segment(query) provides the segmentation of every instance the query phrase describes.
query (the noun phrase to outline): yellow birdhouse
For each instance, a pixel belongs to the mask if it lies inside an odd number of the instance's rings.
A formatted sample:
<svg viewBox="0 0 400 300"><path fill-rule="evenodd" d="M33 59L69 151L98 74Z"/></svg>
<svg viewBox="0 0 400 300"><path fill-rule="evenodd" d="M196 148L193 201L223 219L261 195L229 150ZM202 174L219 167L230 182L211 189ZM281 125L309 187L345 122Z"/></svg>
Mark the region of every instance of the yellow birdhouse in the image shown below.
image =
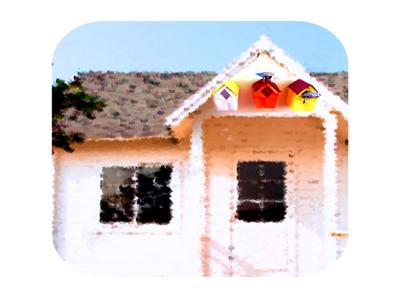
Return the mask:
<svg viewBox="0 0 400 300"><path fill-rule="evenodd" d="M236 111L238 108L238 103L239 87L236 82L233 81L229 79L214 90L212 94L215 105L218 111Z"/></svg>
<svg viewBox="0 0 400 300"><path fill-rule="evenodd" d="M306 111L310 112L313 111L317 101L320 95L314 86L300 79L298 79L289 85L287 91L287 96L286 100L289 107L294 111Z"/></svg>

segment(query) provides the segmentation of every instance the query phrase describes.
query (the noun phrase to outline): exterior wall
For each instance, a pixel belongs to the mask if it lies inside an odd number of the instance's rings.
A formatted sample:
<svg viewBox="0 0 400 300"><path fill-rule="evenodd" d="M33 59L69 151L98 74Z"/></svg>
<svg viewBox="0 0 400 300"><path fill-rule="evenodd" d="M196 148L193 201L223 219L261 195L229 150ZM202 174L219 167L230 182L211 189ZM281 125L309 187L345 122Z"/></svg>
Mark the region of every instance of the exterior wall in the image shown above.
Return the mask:
<svg viewBox="0 0 400 300"><path fill-rule="evenodd" d="M86 142L80 146L72 154L58 151L55 156L56 176L55 181L54 244L61 257L74 268L91 273L109 275L186 275L201 274L199 237L201 232L196 232L199 219L191 205L190 198L184 198L185 187L183 181L186 176L189 145L187 139L178 144L174 144L164 139L149 139L126 142ZM174 168L171 180L173 217L169 225L144 224L140 225L119 223L103 224L99 222L101 191L100 186L102 167L111 166L134 166L143 163L151 163L172 164Z"/></svg>
<svg viewBox="0 0 400 300"><path fill-rule="evenodd" d="M210 248L210 252L207 258L213 275L240 275L251 276L262 275L301 274L318 271L325 267L325 261L321 260L327 250L324 242L328 233L324 227L324 187L323 182L324 148L325 142L323 120L318 118L306 118L300 117L282 118L213 117L206 120L203 127L204 147L204 157L207 187L206 212ZM288 168L286 183L287 187L286 201L288 206L287 215L282 223L248 223L235 219L237 193L236 164L242 160L286 161Z"/></svg>
<svg viewBox="0 0 400 300"><path fill-rule="evenodd" d="M348 198L348 121L339 113L335 113L338 121L338 126L336 134L336 151L337 157L336 161L337 179L337 209L336 213L337 219L336 218L337 228L337 243L338 247L337 256L339 257L344 250L347 242L348 228L347 220L348 220L347 204Z"/></svg>
<svg viewBox="0 0 400 300"><path fill-rule="evenodd" d="M87 142L77 148L73 154L58 151L55 157L56 176L55 184L54 243L62 258L77 269L92 273L108 275L146 275L269 276L298 275L319 271L327 266L326 253L337 250L326 239L336 242L340 252L342 240L331 236L332 227L327 226L327 211L324 172L326 156L326 123L324 119L310 116L276 117L213 116L206 104L192 121L192 134L178 143L162 139L147 139L119 142ZM173 219L169 225L100 224L99 220L101 192L100 185L102 166L130 166L142 163L169 163L174 165L172 180ZM246 223L235 218L238 193L236 168L237 162L250 160L283 161L287 163L286 193L287 213L285 220L279 223ZM337 145L340 156L337 160L338 202L334 209L342 215L336 219L337 232L347 227L345 209L346 199L342 195L347 190L344 163L347 153L340 131L346 123L338 117Z"/></svg>
<svg viewBox="0 0 400 300"><path fill-rule="evenodd" d="M240 85L238 110L233 112L220 112L216 111L211 97L194 113L194 122L201 125L193 128L193 136L199 137L192 140L192 149L205 153L197 155L192 163L201 175L202 169L206 177L196 181L198 185L202 184L206 186L204 197L198 199L204 204L205 214L202 263L203 267L203 275L260 275L265 276L296 275L321 271L336 259L337 239L332 233L337 231L336 206L344 204L337 201L336 176L336 157L335 148L337 117L330 114L322 95L313 112L292 112L286 103L286 85L299 78L266 55L261 55L253 63L231 78ZM291 168L287 178L288 190L286 197L289 206L287 218L281 224L261 223L247 223L235 220L234 214L236 209L237 190L236 167L237 161L251 159L276 160L286 161ZM261 79L254 73L268 70L274 73L273 80L282 90L275 109L260 109L255 107L251 86L255 81Z"/></svg>
<svg viewBox="0 0 400 300"><path fill-rule="evenodd" d="M238 112L216 112L211 98L181 123L169 129L174 139L143 139L128 141L87 141L72 154L58 151L55 157L56 178L55 183L54 243L62 258L78 269L92 273L108 275L143 275L266 276L299 275L320 271L328 265L342 250L346 241L331 234L347 230L347 144L347 122L338 114L330 114L320 98L314 113L293 113L285 102L286 94L285 87L297 77L267 56L263 55L233 77L240 87ZM101 192L100 185L102 166L133 166L144 163L173 163L172 187L173 219L169 225L100 224L99 220ZM288 208L285 220L279 223L246 223L235 218L238 194L236 168L237 162L250 160L285 161L288 167L286 201ZM274 73L274 80L282 90L276 109L256 109L251 95L251 84L259 78L254 73L268 70Z"/></svg>
<svg viewBox="0 0 400 300"><path fill-rule="evenodd" d="M186 138L191 134L193 126L193 118L191 117L189 117L185 119L178 125L170 128L170 132L173 137L178 140L182 140Z"/></svg>

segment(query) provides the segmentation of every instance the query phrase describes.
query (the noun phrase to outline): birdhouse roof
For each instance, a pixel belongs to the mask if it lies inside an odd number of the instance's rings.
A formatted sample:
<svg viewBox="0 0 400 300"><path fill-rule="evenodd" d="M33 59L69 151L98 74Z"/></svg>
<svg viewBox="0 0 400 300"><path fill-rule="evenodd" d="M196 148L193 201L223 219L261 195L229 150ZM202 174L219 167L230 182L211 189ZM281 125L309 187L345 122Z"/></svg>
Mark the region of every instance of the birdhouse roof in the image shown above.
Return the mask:
<svg viewBox="0 0 400 300"><path fill-rule="evenodd" d="M275 91L279 93L281 92L277 84L270 80L266 80L260 79L262 80L259 80L253 84L253 88L256 92L257 91L261 89L265 86L268 85L272 87Z"/></svg>
<svg viewBox="0 0 400 300"><path fill-rule="evenodd" d="M226 81L217 88L212 92L212 95L216 94L221 88L226 87L231 91L232 91L233 94L237 96L239 93L239 87L237 83L232 80L229 79Z"/></svg>
<svg viewBox="0 0 400 300"><path fill-rule="evenodd" d="M295 81L288 86L291 90L297 94L299 94L303 91L311 86L315 89L312 85L306 82L301 79L299 79Z"/></svg>

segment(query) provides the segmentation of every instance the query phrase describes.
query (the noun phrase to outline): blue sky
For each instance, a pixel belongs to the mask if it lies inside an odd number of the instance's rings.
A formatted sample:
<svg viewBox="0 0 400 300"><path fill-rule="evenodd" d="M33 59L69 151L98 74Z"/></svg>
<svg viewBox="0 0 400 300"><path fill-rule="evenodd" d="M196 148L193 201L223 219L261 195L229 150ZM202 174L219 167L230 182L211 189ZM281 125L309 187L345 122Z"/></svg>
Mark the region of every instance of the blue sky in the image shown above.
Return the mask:
<svg viewBox="0 0 400 300"><path fill-rule="evenodd" d="M347 70L347 56L341 43L332 33L321 27L310 23L298 22L98 22L84 25L73 30L62 39L55 50L53 60L53 81L57 78L68 80L81 71L104 71L108 70L125 72L134 71L199 71L206 70L218 72L244 51L263 34L267 36L290 56L300 63L310 72L331 72Z"/></svg>

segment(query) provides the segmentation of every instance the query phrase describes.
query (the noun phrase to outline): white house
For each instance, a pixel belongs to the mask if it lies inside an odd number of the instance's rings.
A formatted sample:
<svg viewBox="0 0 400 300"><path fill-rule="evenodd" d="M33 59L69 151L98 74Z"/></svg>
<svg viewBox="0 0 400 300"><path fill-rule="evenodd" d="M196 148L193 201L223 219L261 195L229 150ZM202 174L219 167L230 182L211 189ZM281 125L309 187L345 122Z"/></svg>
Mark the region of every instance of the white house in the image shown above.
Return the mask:
<svg viewBox="0 0 400 300"><path fill-rule="evenodd" d="M107 107L110 118L106 126L99 125L105 115L99 114L92 124L83 124L88 138L83 144L74 146L76 150L72 153L58 151L54 154L55 178L53 237L55 246L60 256L76 269L86 272L109 275L196 276L296 276L323 270L335 261L344 249L347 236L347 157L348 145L347 126L348 120L347 104L321 84L268 39L263 36L220 73L185 100L180 102L169 112L150 115L122 90L107 83L104 77L82 82L89 93L96 83L105 93L119 95ZM286 86L300 78L310 83L321 93L314 112L294 112L285 104ZM272 72L281 92L276 109L256 108L251 95L251 86L258 78L256 72ZM212 100L212 92L229 78L240 86L237 111L217 111ZM156 131L151 125L141 124L141 132L133 130L140 121L157 118ZM126 110L118 110L122 102ZM127 90L130 82L124 82Z"/></svg>

